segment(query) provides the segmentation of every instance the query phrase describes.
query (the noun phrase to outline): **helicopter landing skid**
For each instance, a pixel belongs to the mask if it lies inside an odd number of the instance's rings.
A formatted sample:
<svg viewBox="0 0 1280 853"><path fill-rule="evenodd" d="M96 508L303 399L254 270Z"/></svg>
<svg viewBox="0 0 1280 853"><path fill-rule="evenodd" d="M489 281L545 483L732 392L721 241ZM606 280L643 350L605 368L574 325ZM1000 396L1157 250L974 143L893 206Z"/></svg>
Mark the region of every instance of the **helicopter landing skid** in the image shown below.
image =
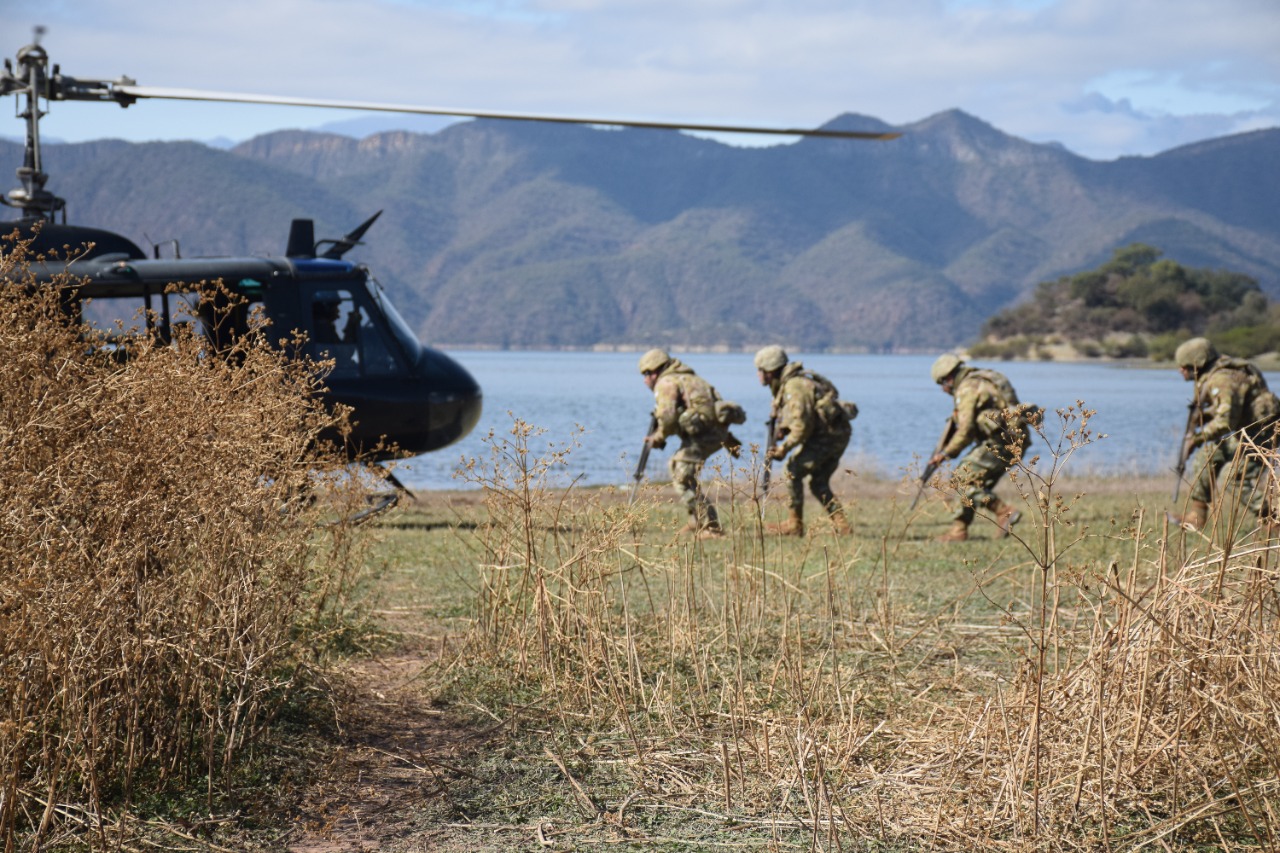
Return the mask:
<svg viewBox="0 0 1280 853"><path fill-rule="evenodd" d="M345 518L329 522L326 526L332 526L340 524L347 524L358 525L396 506L399 502L400 493L396 491L369 494L366 499L370 501L370 506Z"/></svg>
<svg viewBox="0 0 1280 853"><path fill-rule="evenodd" d="M368 467L376 468L378 477L391 485L392 489L373 489L363 495L363 506L357 510L320 522L319 527L332 527L342 525L358 525L378 516L398 505L402 495L407 496L412 502L417 500L413 492L407 487L389 470L378 464L374 464Z"/></svg>

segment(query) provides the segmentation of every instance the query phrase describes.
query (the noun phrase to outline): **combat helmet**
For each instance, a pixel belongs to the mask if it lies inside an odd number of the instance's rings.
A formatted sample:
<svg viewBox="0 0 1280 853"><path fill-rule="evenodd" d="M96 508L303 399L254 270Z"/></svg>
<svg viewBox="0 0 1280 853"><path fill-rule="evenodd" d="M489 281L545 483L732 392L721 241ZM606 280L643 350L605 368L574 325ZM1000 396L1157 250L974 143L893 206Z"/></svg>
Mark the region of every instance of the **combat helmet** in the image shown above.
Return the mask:
<svg viewBox="0 0 1280 853"><path fill-rule="evenodd" d="M1202 370L1218 359L1219 354L1211 342L1203 337L1197 337L1188 340L1181 344L1175 352L1175 361L1179 367Z"/></svg>
<svg viewBox="0 0 1280 853"><path fill-rule="evenodd" d="M931 376L935 383L940 384L948 377L954 373L963 363L963 359L952 353L944 353L936 359L931 368Z"/></svg>
<svg viewBox="0 0 1280 853"><path fill-rule="evenodd" d="M759 350L755 356L754 363L756 368L761 371L768 372L779 370L788 363L788 358L783 348L777 345L770 345Z"/></svg>
<svg viewBox="0 0 1280 853"><path fill-rule="evenodd" d="M671 356L664 350L655 348L645 352L641 357L638 365L640 373L658 372L671 361Z"/></svg>

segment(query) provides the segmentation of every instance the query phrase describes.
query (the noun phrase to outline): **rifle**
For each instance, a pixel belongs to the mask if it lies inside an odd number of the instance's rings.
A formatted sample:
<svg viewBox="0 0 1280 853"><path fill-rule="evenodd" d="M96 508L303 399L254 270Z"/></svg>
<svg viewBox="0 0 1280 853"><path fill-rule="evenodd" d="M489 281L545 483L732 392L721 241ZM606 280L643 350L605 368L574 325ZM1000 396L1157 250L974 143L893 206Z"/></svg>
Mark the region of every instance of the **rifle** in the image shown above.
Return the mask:
<svg viewBox="0 0 1280 853"><path fill-rule="evenodd" d="M909 511L914 510L927 485L939 467L940 463L929 461L924 469L919 480L920 484ZM954 412L947 420L940 438L930 458L931 460L938 455L951 439L956 427Z"/></svg>
<svg viewBox="0 0 1280 853"><path fill-rule="evenodd" d="M656 432L658 425L656 413L651 415L649 427L642 444L642 448L634 475L634 483L628 503L629 506L633 504L644 477L651 448L648 438Z"/></svg>
<svg viewBox="0 0 1280 853"><path fill-rule="evenodd" d="M766 442L764 446L764 465L760 478L760 491L762 496L767 496L770 483L772 460L769 453L775 443L776 415L772 415L766 422Z"/></svg>
<svg viewBox="0 0 1280 853"><path fill-rule="evenodd" d="M1180 489L1184 476L1189 458L1194 448L1191 440L1198 420L1202 411L1197 393L1188 405L1188 414L1174 469L1177 475L1172 500L1176 504L1179 498Z"/></svg>

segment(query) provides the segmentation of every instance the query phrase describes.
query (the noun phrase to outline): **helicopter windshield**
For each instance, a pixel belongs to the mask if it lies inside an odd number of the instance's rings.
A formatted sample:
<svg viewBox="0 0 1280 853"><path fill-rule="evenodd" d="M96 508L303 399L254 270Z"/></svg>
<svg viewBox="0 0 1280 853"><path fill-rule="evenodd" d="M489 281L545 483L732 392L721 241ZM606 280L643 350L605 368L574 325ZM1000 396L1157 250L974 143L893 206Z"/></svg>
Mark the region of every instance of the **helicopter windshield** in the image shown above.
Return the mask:
<svg viewBox="0 0 1280 853"><path fill-rule="evenodd" d="M333 377L387 376L396 375L403 371L397 360L392 343L358 293L344 288L316 290L311 298L312 339L309 346L315 356L334 360Z"/></svg>
<svg viewBox="0 0 1280 853"><path fill-rule="evenodd" d="M379 282L370 275L366 275L366 287L373 302L384 314L395 338L412 364L416 364L421 359L422 347L416 335L385 294Z"/></svg>

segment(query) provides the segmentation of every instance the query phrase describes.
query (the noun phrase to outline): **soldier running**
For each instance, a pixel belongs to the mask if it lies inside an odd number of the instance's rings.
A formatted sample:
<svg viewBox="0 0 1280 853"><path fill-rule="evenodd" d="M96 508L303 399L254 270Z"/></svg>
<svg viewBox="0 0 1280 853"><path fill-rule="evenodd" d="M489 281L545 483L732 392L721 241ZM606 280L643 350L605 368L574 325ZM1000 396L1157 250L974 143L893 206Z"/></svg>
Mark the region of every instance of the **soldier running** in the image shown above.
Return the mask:
<svg viewBox="0 0 1280 853"><path fill-rule="evenodd" d="M669 436L679 436L682 446L670 457L669 466L672 485L690 515L684 531L694 532L705 538L724 536L716 510L700 488L699 477L706 460L723 447L736 457L741 444L719 419L717 408L720 397L712 386L689 367L662 349L651 349L639 359L639 369L646 385L655 394L654 431L644 439L649 446L662 450Z"/></svg>
<svg viewBox="0 0 1280 853"><path fill-rule="evenodd" d="M1025 414L1008 379L996 371L967 366L957 355L947 353L939 357L931 367L931 376L943 391L954 397L951 436L928 461L935 466L948 459L954 459L972 443L973 448L956 467L953 475L961 500L950 529L937 538L942 542L962 542L969 538L968 530L978 507L986 508L994 514L998 529L997 538L1008 536L1011 527L1021 519L1021 513L997 497L993 491L998 481L1021 456L1030 443L1030 431Z"/></svg>
<svg viewBox="0 0 1280 853"><path fill-rule="evenodd" d="M830 485L830 481L850 440L852 430L850 412L839 402L836 387L826 378L806 370L800 362L789 362L786 352L779 346L767 346L757 353L754 360L760 383L769 387L773 395L771 417L775 418L775 445L765 449L769 460L786 460L785 469L789 503L789 517L785 523L767 526L767 532L779 535L803 535L804 478L809 477L811 491L827 511L837 534L850 533L850 525Z"/></svg>
<svg viewBox="0 0 1280 853"><path fill-rule="evenodd" d="M1274 444L1274 425L1280 414L1280 404L1256 366L1245 360L1219 354L1211 342L1201 336L1184 342L1175 351L1175 361L1184 380L1195 382L1189 431L1184 437L1183 459L1198 447L1200 451L1186 514L1173 520L1190 530L1201 530L1205 526L1210 505L1226 485L1235 486L1241 499L1254 514L1262 514L1265 494L1261 484L1264 465L1259 453L1240 450L1246 440L1266 449Z"/></svg>

